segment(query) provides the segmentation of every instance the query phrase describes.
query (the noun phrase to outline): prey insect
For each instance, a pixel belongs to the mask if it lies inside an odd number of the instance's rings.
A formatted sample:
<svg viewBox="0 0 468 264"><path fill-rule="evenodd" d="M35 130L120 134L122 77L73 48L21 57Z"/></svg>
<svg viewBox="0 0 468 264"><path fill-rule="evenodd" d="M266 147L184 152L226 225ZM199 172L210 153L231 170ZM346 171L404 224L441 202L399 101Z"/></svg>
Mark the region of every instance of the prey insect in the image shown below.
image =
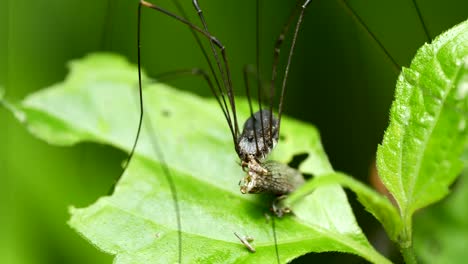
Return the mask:
<svg viewBox="0 0 468 264"><path fill-rule="evenodd" d="M241 242L247 249L253 253L257 252L256 251L256 249L249 243L252 242L254 239L252 237L248 236L241 236L236 232L234 232L234 234Z"/></svg>

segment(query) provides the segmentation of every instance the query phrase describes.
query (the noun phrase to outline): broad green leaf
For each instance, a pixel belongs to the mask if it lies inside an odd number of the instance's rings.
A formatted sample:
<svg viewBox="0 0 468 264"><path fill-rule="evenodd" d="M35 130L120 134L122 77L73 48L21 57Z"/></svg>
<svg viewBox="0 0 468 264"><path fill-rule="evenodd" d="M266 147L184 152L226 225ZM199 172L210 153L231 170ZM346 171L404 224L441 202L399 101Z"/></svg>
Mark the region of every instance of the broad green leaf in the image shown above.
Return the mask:
<svg viewBox="0 0 468 264"><path fill-rule="evenodd" d="M434 208L429 208L420 215L415 216L414 232L415 250L422 263L465 263L468 256L466 248L466 240L468 236L468 210L465 209L468 198L468 172L467 170L457 183L452 194L445 200L441 203L434 206Z"/></svg>
<svg viewBox="0 0 468 264"><path fill-rule="evenodd" d="M175 182L181 215L182 231L182 257L184 263L271 263L276 261L272 222L264 218L272 199L259 195L242 195L237 184L243 176L227 125L219 108L213 99L205 99L175 90L163 84L153 84L145 77L144 84L145 115L141 138L134 156L112 195L99 198L97 202L87 208L71 209L70 225L101 250L116 255L116 263L173 263L177 261L178 251L176 219L172 194L162 167L166 163ZM19 105L14 106L13 111L33 134L53 144L69 145L84 141L91 141L114 146L128 152L135 137L138 117L137 68L116 55L96 54L71 63L72 72L65 81L28 97ZM279 257L283 263L309 252L339 251L357 254L376 264L389 262L373 249L356 223L344 192L338 185L321 188L301 201L295 209L296 216L289 216L275 220ZM274 153L275 159L286 162L295 154L307 152L310 156L300 167L303 172L319 175L333 171L322 148L317 130L313 127L285 117L282 123L282 140ZM249 253L232 232L253 236L257 253ZM244 100L238 100L239 120L244 120L248 113L248 106ZM156 154L155 143L159 146L164 158Z"/></svg>
<svg viewBox="0 0 468 264"><path fill-rule="evenodd" d="M285 200L284 205L287 207L294 208L295 203L300 202L302 198L317 190L319 187L338 184L343 187L349 188L356 193L360 202L365 206L366 210L375 216L383 225L392 240L396 241L398 235L401 230L402 226L401 220L396 209L385 196L383 196L355 179L345 174L337 172L334 173L323 175L307 182L306 184L293 193Z"/></svg>
<svg viewBox="0 0 468 264"><path fill-rule="evenodd" d="M441 199L447 195L449 186L461 172L463 165L461 154L467 146L468 90L468 22L464 22L438 37L432 44L425 44L417 53L409 68L403 70L398 79L394 103L391 108L390 124L385 133L382 145L378 147L377 162L380 177L397 202L404 222L410 228L412 214L418 209L424 207Z"/></svg>

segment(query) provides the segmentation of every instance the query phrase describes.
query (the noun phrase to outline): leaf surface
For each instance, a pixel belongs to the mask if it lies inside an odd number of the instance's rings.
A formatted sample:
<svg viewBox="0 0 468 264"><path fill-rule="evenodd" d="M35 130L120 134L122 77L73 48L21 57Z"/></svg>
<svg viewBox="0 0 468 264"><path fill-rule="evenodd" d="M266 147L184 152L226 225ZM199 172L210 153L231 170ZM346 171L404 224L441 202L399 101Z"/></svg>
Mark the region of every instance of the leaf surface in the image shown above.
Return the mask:
<svg viewBox="0 0 468 264"><path fill-rule="evenodd" d="M398 235L402 228L401 220L396 209L387 198L348 175L338 172L334 172L329 174L310 180L295 192L291 194L285 202L285 206L294 208L294 204L297 202L301 202L302 198L314 192L320 187L338 184L343 187L348 188L355 192L362 205L382 223L388 234L391 239L396 241Z"/></svg>
<svg viewBox="0 0 468 264"><path fill-rule="evenodd" d="M400 212L406 225L410 225L411 216L417 210L441 199L448 194L449 186L460 173L464 165L464 160L460 157L467 146L468 130L467 126L468 110L468 22L463 22L440 36L431 44L425 44L418 52L409 69L403 69L398 80L395 99L391 109L390 124L385 133L382 145L378 147L377 160L378 170L384 184L394 197L400 208Z"/></svg>
<svg viewBox="0 0 468 264"><path fill-rule="evenodd" d="M206 99L178 91L144 78L145 117L141 135L136 152L112 195L99 198L93 205L80 209L72 208L70 225L101 250L116 255L116 263L173 263L177 261L178 251L176 218L172 194L162 165L167 165L176 187L181 216L182 232L182 261L188 263L267 263L276 261L275 246L271 220L267 221L265 215L269 210L272 199L261 195L242 195L237 184L243 175L236 156L228 127L219 108L213 99ZM65 81L28 97L19 105L12 107L13 111L33 134L52 144L67 146L84 141L108 144L128 152L134 140L138 121L137 68L118 56L107 54L96 54L71 63L71 72ZM337 251L357 254L373 262L384 263L389 262L373 249L358 226L343 190L338 185L321 188L305 198L295 210L296 215L275 220L279 257L283 263L309 252ZM282 140L273 155L276 160L288 162L294 154L307 152L309 156L300 167L301 171L316 175L322 175L333 171L322 148L318 131L313 127L285 117L282 122ZM238 241L233 232L254 237L257 253L251 253ZM248 106L244 100L238 99L239 120L244 120L248 113ZM158 155L156 145L163 154L164 160Z"/></svg>

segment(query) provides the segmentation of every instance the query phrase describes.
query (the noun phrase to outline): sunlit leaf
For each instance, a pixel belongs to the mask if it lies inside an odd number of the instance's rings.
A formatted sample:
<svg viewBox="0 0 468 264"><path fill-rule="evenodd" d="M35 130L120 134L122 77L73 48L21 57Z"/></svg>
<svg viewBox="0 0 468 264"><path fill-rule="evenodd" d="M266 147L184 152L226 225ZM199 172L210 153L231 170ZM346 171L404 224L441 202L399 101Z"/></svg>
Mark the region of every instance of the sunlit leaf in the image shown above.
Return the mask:
<svg viewBox="0 0 468 264"><path fill-rule="evenodd" d="M237 183L244 176L236 157L228 127L214 99L205 99L175 90L163 84L151 84L150 80L144 79L145 118L142 133L135 155L112 195L99 198L97 202L87 208L79 209L72 208L70 225L97 247L116 256L116 263L146 263L156 260L162 263L173 263L177 261L178 251L176 218L172 196L166 177L161 168L166 163L176 185L182 224L182 259L188 263L267 263L276 261L272 222L265 217L271 203L271 197L240 194ZM69 145L84 141L91 141L114 146L128 152L134 140L138 119L137 68L118 56L98 54L71 63L72 72L65 81L28 97L13 109L32 133L52 144ZM389 262L373 249L357 225L343 190L338 185L321 188L308 197L297 210L297 215L275 220L280 262L286 262L308 252L336 251L357 254L373 262L384 263ZM318 175L333 171L321 146L319 135L315 128L285 117L282 126L282 141L273 154L278 161L289 161L294 154L307 152L310 157L300 166L303 172ZM251 253L238 241L233 232L255 237L256 253ZM246 101L239 100L239 117L242 121L248 114ZM156 153L155 144L159 145L164 161Z"/></svg>
<svg viewBox="0 0 468 264"><path fill-rule="evenodd" d="M468 22L464 22L438 37L433 43L424 45L418 52L409 69L403 69L398 80L395 99L391 109L390 124L386 131L382 145L378 149L377 160L378 170L383 182L397 202L403 219L409 228L412 214L418 209L440 200L447 195L449 186L460 173L463 167L462 153L467 146L468 129L467 125L468 111Z"/></svg>

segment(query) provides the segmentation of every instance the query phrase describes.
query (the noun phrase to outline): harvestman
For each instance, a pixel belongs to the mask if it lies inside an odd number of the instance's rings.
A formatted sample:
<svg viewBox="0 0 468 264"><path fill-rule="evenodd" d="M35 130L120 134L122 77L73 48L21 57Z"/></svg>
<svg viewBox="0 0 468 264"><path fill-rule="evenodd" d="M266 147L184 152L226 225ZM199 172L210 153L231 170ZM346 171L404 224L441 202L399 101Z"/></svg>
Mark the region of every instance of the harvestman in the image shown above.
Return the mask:
<svg viewBox="0 0 468 264"><path fill-rule="evenodd" d="M305 10L310 0L305 1L294 9L283 29L275 45L270 91L270 105L268 110L262 108L262 95L260 81L258 81L258 111L254 113L251 100L247 77L248 73L247 67L244 71L246 89L250 111L250 116L245 123L242 134L239 129L237 118L234 94L228 62L224 45L210 33L201 8L197 0L193 0L194 7L204 28L197 27L189 21L179 1L173 0L181 16L176 15L148 2L141 0L138 6L138 27L137 31L138 51L138 69L140 112L139 124L135 140L128 158L130 160L135 150L141 130L143 117L143 99L142 92L140 31L141 33L141 6L146 7L160 12L181 22L189 27L210 69L211 76L201 69L185 70L163 74L160 78L169 77L182 74L199 75L205 79L220 107L228 124L233 139L235 150L241 161L241 166L247 174L240 183L240 189L242 193L270 193L280 196L288 194L294 190L304 182L304 178L299 172L285 164L273 161L266 161L268 156L278 142L280 130L283 102L289 69L299 29L301 25ZM281 47L293 21L297 16L297 19L281 87L281 95L278 110L278 118L273 115L273 96L275 92L275 84ZM170 185L177 217L179 252L179 263L181 260L181 229L180 214L177 199L177 192L170 175L170 171L165 167L165 174ZM256 71L254 72L258 80L260 75L259 62L259 41L258 37L259 23L259 1L256 0L257 16ZM200 36L209 40L211 52L215 62L214 66L201 41ZM274 212L280 217L285 211L273 206ZM156 151L162 156L162 152L157 149L157 144L155 144ZM210 78L214 79L214 84Z"/></svg>
<svg viewBox="0 0 468 264"><path fill-rule="evenodd" d="M151 8L169 16L187 25L191 30L207 62L216 85L215 89L209 75L199 68L191 71L180 71L162 75L166 77L171 75L188 73L201 76L206 80L224 115L230 129L236 152L241 161L242 168L247 171L247 176L242 180L240 189L242 193L272 193L278 195L284 195L290 193L304 182L302 175L297 171L284 164L273 161L266 161L268 156L278 142L280 130L283 102L289 69L299 29L307 6L311 0L306 0L303 4L298 6L290 16L275 44L274 59L270 90L270 105L269 110L262 109L262 95L259 81L258 94L258 111L254 113L250 96L250 91L247 78L247 71L245 67L246 89L250 110L250 116L245 123L242 132L240 134L237 118L234 94L228 62L224 45L210 33L201 8L197 0L193 0L193 4L200 18L203 29L196 26L187 19L184 11L177 1L174 1L182 16L175 15L153 4L140 0L139 11L139 22L141 6ZM287 62L284 73L278 110L278 118L273 115L273 95L275 91L275 83L281 46L293 20L296 16L298 17ZM209 40L211 51L216 62L216 67L223 83L221 83L210 59L197 33ZM257 33L257 66L255 74L259 77L258 35ZM138 41L138 61L140 66L140 41ZM140 23L138 29L138 39L140 39ZM141 88L141 74L139 70L139 82ZM257 0L257 19L259 2ZM257 32L259 24L257 20Z"/></svg>

